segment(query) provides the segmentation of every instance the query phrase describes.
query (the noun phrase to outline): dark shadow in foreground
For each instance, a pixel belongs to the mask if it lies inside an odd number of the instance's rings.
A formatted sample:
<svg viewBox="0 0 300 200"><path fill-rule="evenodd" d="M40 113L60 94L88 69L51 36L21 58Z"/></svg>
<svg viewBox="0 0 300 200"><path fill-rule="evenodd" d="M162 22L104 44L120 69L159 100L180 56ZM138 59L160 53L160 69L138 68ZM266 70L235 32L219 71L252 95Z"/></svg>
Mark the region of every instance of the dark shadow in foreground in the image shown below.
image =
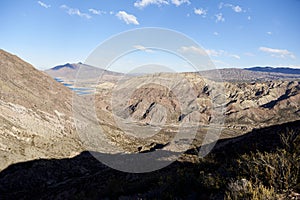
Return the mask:
<svg viewBox="0 0 300 200"><path fill-rule="evenodd" d="M279 134L287 130L286 129L300 131L300 121L288 123L260 129L235 138L219 140L213 151L205 159L200 159L198 163L182 162L177 161L162 169L153 172L141 174L137 174L121 172L110 168L104 165L97 160L88 152L83 152L79 155L73 158L59 159L43 159L14 164L0 172L0 199L101 199L105 198L114 199L118 198L129 199L136 199L140 198L153 199L157 198L200 199L223 199L227 181L233 179L235 167L232 163L242 154L253 152L257 150L270 152L281 147L280 138ZM198 149L192 149L186 152L184 156L197 156ZM121 158L127 155L117 155ZM173 153L168 152L164 152L169 155Z"/></svg>

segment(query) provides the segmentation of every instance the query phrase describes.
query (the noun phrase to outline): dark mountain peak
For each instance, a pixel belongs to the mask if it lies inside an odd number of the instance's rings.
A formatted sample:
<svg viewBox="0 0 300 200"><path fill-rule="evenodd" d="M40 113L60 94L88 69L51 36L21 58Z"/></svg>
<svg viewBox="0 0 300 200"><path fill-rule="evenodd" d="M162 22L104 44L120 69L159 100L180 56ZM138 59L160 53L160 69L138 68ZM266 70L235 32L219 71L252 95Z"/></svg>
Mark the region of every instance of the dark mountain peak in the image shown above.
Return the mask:
<svg viewBox="0 0 300 200"><path fill-rule="evenodd" d="M77 67L77 66L73 64L68 63L66 64L57 66L52 68L52 70L58 70L66 68L69 69L76 69Z"/></svg>
<svg viewBox="0 0 300 200"><path fill-rule="evenodd" d="M287 67L281 67L277 68L268 66L264 67L256 66L258 67L246 68L244 69L246 70L258 72L270 72L275 73L292 74L300 74L300 69L291 68Z"/></svg>

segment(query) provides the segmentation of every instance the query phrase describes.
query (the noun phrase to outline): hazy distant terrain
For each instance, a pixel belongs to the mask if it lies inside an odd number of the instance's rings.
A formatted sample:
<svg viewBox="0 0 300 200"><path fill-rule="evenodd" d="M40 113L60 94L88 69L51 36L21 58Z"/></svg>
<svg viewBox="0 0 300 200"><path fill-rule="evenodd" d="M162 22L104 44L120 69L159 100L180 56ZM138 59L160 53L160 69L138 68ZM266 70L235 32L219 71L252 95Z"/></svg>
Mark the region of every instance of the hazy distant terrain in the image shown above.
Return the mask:
<svg viewBox="0 0 300 200"><path fill-rule="evenodd" d="M244 68L247 70L259 72L260 72L277 73L293 75L295 76L300 74L300 69L288 68L287 66L286 68L280 67L272 68L274 67L253 67L251 68Z"/></svg>
<svg viewBox="0 0 300 200"><path fill-rule="evenodd" d="M294 70L298 73L293 73L293 69L283 71L281 70L263 70L268 68L262 67L260 67L261 70L255 70L258 68L247 68L243 69L231 68L220 69L216 70L212 70L200 72L200 73L203 77L207 77L213 80L218 81L239 82L265 81L280 80L289 80L300 79L300 77L299 70ZM290 73L285 73L285 72L289 72ZM219 72L220 76L218 74ZM221 81L220 79L221 76Z"/></svg>
<svg viewBox="0 0 300 200"><path fill-rule="evenodd" d="M254 67L252 68L246 68L242 69L238 68L229 68L201 71L197 73L203 77L201 78L206 78L215 81L242 82L260 81L283 80L291 80L300 79L300 69L284 68L258 67ZM116 81L121 76L124 74L104 70L100 68L94 67L80 63L76 64L71 64L67 63L67 64L54 67L44 71L52 77L60 79L66 83L73 83L76 79L80 80L84 80L87 82L93 80L93 81L112 82ZM76 76L80 68L80 77Z"/></svg>

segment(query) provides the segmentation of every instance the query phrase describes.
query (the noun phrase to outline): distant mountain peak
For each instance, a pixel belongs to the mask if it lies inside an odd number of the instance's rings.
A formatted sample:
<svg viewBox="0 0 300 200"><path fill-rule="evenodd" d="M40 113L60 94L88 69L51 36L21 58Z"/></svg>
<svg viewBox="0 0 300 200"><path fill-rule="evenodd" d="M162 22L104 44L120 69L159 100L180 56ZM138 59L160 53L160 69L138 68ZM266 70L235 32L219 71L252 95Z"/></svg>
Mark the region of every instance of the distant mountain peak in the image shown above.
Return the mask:
<svg viewBox="0 0 300 200"><path fill-rule="evenodd" d="M272 67L268 66L264 67L256 66L258 67L246 68L244 69L247 70L258 72L271 72L275 73L290 74L300 74L300 69L285 67Z"/></svg>
<svg viewBox="0 0 300 200"><path fill-rule="evenodd" d="M52 68L52 70L59 70L65 68L72 69L76 69L77 68L76 65L68 63L66 64L57 66Z"/></svg>

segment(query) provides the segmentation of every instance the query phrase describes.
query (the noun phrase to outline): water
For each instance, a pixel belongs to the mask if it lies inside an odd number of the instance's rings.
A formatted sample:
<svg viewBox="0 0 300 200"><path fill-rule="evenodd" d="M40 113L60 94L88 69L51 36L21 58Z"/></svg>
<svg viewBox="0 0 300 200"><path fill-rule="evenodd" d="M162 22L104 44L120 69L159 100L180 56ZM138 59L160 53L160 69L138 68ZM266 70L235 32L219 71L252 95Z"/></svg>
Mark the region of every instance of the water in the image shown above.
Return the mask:
<svg viewBox="0 0 300 200"><path fill-rule="evenodd" d="M71 90L75 92L76 94L81 95L86 95L94 93L92 92L93 88L78 88L74 87L74 85L70 83L65 83L63 82L65 81L60 78L56 78L58 77L54 78L54 80L55 80L60 83L61 83L65 86L69 88Z"/></svg>

